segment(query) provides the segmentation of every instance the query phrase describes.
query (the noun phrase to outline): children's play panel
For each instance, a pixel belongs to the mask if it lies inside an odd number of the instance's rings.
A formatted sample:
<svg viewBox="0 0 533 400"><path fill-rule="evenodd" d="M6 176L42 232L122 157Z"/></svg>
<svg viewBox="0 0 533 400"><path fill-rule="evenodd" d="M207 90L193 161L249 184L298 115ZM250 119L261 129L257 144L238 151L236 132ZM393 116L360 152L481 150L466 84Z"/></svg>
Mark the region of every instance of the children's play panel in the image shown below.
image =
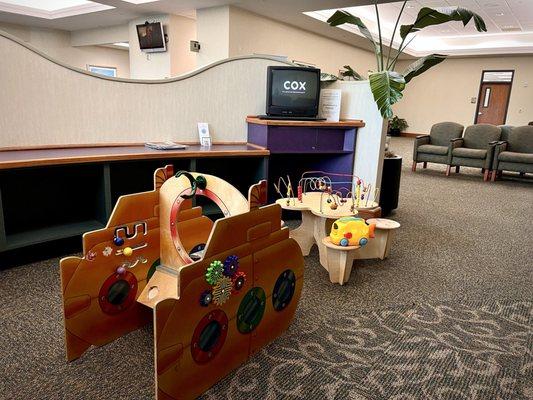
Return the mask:
<svg viewBox="0 0 533 400"><path fill-rule="evenodd" d="M289 235L289 229L282 227L280 205L266 205L266 180L250 186L247 198L236 188L217 176L186 171L175 172L170 165L155 171L154 190L120 197L106 226L83 235L83 257L66 257L61 262L61 274L67 356L69 361L78 358L92 346L101 346L129 332L153 321L157 399L194 399L286 330L294 316L302 288L304 262L300 247ZM213 223L194 202L203 197L215 203L224 215Z"/></svg>

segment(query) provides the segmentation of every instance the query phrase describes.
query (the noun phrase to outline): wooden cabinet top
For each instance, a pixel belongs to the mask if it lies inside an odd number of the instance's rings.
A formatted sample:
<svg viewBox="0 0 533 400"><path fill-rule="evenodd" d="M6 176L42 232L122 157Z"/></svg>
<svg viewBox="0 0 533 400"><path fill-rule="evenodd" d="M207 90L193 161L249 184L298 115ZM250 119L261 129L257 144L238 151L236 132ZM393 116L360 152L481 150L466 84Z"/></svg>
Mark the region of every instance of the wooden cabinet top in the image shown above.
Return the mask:
<svg viewBox="0 0 533 400"><path fill-rule="evenodd" d="M49 165L56 165L118 161L152 159L196 158L215 157L254 157L267 156L271 153L266 149L256 145L245 143L238 143L234 144L214 144L209 149L196 144L189 144L187 149L179 150L156 150L148 148L141 144L83 147L46 148L7 150L0 150L0 170Z"/></svg>
<svg viewBox="0 0 533 400"><path fill-rule="evenodd" d="M247 123L272 126L285 126L308 127L328 127L349 128L353 128L364 127L365 123L361 120L341 120L338 122L316 121L308 121L286 120L273 120L261 119L255 116L249 116L245 119Z"/></svg>

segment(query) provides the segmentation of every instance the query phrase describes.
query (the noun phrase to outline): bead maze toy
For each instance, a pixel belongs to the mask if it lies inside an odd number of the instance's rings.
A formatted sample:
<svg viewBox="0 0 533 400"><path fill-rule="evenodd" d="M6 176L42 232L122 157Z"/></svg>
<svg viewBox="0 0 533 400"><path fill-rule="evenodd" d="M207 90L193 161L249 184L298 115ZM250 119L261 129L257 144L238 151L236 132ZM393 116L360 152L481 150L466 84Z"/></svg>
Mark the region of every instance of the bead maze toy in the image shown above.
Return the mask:
<svg viewBox="0 0 533 400"><path fill-rule="evenodd" d="M101 346L154 320L156 398L161 399L194 399L286 330L294 316L302 289L304 264L301 250L281 222L281 208L277 205L262 206L266 201L266 180L252 186L247 200L235 187L215 176L180 171L175 176L171 165L157 170L154 175L154 190L120 197L105 228L83 235L83 257L66 257L60 263L67 357L69 361L79 357L92 346ZM220 209L225 217L212 222L194 202L200 195L210 198Z"/></svg>
<svg viewBox="0 0 533 400"><path fill-rule="evenodd" d="M386 258L389 254L392 237L392 232L400 226L397 222L381 218L366 220L369 226L366 234L358 237L365 243L342 242L340 237L337 244L334 231L333 242L329 235L335 220L355 221L360 220L367 226L363 219L355 217L359 214L378 207L379 188L374 188L355 175L333 173L322 171L307 171L302 174L298 182L296 196L289 176L285 179L281 176L274 188L281 197L276 201L283 209L301 212L302 222L300 226L291 232L291 237L297 241L305 256L309 255L312 245L317 244L321 265L329 272L330 282L343 284L348 281L354 259Z"/></svg>

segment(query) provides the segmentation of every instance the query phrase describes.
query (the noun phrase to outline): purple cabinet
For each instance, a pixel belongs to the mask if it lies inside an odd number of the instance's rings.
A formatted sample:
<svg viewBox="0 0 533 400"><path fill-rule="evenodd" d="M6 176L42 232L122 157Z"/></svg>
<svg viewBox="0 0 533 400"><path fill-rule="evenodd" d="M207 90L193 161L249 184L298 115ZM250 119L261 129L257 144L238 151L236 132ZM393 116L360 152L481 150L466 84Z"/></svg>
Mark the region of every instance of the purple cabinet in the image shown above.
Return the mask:
<svg viewBox="0 0 533 400"><path fill-rule="evenodd" d="M259 120L250 116L247 120L248 124L248 142L265 147L271 152L268 169L269 189L269 197L271 201L275 198L272 184L277 182L279 176L290 177L292 183L296 185L303 171L316 170L349 174L353 173L353 168L357 127L364 126L363 121L355 121L335 123L321 122L306 122Z"/></svg>

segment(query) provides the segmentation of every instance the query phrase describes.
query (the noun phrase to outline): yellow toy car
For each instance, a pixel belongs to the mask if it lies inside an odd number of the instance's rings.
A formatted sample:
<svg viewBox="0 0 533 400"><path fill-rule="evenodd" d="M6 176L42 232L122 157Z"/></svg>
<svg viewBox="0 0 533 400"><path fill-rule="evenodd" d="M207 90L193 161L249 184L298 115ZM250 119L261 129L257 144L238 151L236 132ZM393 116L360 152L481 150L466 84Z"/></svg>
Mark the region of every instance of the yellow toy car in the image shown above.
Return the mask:
<svg viewBox="0 0 533 400"><path fill-rule="evenodd" d="M375 224L367 224L364 219L357 217L343 217L334 222L329 236L332 243L341 246L363 246L368 243L368 239L374 237Z"/></svg>

